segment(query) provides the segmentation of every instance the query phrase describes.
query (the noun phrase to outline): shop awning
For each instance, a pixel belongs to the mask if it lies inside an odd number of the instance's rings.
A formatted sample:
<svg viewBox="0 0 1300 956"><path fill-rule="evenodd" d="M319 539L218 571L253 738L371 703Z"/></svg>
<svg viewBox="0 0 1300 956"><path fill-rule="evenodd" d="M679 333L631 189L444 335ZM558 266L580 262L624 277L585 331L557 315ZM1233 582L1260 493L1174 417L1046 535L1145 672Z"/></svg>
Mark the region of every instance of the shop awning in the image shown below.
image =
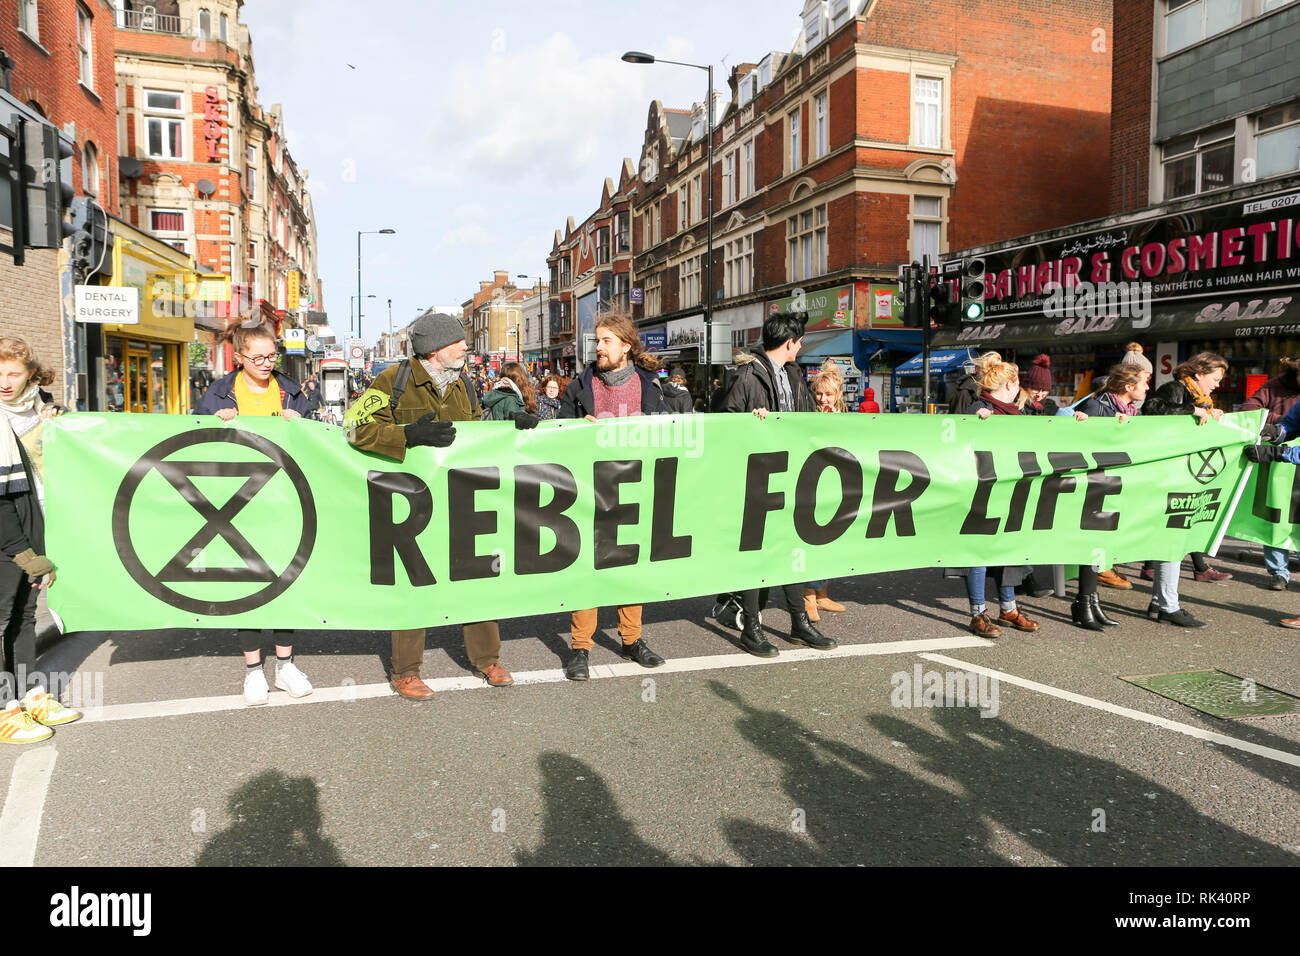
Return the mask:
<svg viewBox="0 0 1300 956"><path fill-rule="evenodd" d="M942 374L960 367L969 361L970 353L967 349L935 351L930 352L930 368L931 374ZM895 369L896 374L905 375L921 375L923 368L923 356L919 354L907 360Z"/></svg>

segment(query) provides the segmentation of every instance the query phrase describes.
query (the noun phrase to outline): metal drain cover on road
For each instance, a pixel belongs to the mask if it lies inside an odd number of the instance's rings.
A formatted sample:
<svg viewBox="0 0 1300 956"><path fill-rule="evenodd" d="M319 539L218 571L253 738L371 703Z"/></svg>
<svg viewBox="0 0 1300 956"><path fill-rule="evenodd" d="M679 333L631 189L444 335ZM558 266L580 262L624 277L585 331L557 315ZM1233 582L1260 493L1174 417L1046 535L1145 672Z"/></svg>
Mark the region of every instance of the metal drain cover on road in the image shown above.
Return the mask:
<svg viewBox="0 0 1300 956"><path fill-rule="evenodd" d="M1300 698L1216 669L1190 672L1158 675L1121 676L1120 679L1189 707L1221 719L1236 719L1285 715L1300 712Z"/></svg>

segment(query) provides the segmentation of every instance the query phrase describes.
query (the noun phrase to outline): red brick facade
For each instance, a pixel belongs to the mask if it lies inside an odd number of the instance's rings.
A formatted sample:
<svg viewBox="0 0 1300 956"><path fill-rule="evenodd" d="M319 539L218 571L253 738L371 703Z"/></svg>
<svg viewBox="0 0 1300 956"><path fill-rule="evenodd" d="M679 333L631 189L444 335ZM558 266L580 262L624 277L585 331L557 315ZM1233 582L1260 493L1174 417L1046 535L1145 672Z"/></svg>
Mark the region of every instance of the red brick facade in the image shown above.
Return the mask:
<svg viewBox="0 0 1300 956"><path fill-rule="evenodd" d="M1116 50L1112 76L1112 105L1110 188L1108 213L1115 214L1146 207L1150 203L1149 168L1152 136L1153 24L1153 8L1151 3L1116 3L1114 31L1125 40Z"/></svg>

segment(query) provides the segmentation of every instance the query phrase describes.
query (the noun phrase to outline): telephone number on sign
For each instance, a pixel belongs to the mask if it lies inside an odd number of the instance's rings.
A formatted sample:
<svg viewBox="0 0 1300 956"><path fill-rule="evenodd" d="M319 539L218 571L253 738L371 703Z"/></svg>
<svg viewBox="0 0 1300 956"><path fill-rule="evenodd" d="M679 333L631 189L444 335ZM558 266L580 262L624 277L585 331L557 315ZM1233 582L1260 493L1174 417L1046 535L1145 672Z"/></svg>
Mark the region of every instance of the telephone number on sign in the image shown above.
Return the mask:
<svg viewBox="0 0 1300 956"><path fill-rule="evenodd" d="M1259 335L1277 335L1300 334L1300 323L1281 326L1259 326L1244 328L1238 328L1235 333L1237 337L1245 337Z"/></svg>

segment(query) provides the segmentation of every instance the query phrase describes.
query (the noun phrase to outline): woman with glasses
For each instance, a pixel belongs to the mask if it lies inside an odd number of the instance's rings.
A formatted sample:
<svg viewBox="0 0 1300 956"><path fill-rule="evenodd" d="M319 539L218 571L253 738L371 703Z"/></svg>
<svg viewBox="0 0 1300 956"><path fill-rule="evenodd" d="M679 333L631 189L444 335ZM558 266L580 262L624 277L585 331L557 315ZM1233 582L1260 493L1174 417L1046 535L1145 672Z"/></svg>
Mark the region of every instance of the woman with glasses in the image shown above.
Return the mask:
<svg viewBox="0 0 1300 956"><path fill-rule="evenodd" d="M199 415L215 415L228 423L237 416L260 416L277 415L287 419L301 418L309 412L311 402L297 382L275 370L278 359L276 331L267 325L245 328L236 325L225 333L224 340L230 342L240 367L214 382L206 391L193 412ZM269 687L263 670L261 632L241 629L238 633L246 664L244 695L247 706L265 704L269 696ZM307 677L294 665L292 644L284 642L289 632L276 631L276 686L295 698L309 695L313 689Z"/></svg>

